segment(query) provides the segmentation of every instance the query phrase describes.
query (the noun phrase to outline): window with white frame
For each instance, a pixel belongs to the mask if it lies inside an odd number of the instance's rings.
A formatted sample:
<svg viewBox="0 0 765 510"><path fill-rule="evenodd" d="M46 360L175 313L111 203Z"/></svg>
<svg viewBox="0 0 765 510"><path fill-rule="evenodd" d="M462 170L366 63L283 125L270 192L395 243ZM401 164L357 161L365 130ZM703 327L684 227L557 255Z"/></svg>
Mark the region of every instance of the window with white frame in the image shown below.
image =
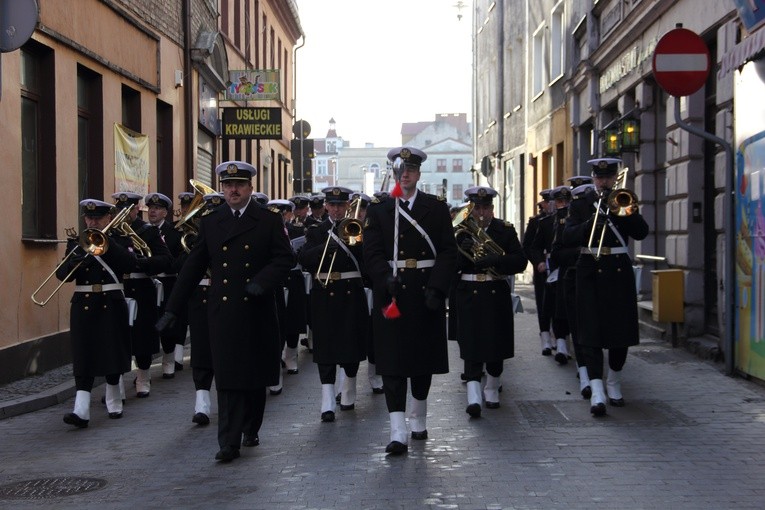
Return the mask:
<svg viewBox="0 0 765 510"><path fill-rule="evenodd" d="M319 176L326 176L327 174L327 170L328 166L327 164L327 160L318 160L317 158L316 163L316 175Z"/></svg>
<svg viewBox="0 0 765 510"><path fill-rule="evenodd" d="M565 46L566 42L565 33L564 2L562 0L552 9L550 31L551 35L550 48L550 76L551 80L555 80L563 75L565 67L564 58L565 60Z"/></svg>
<svg viewBox="0 0 765 510"><path fill-rule="evenodd" d="M536 96L542 93L545 81L544 32L544 24L542 24L533 32L532 45L532 96Z"/></svg>

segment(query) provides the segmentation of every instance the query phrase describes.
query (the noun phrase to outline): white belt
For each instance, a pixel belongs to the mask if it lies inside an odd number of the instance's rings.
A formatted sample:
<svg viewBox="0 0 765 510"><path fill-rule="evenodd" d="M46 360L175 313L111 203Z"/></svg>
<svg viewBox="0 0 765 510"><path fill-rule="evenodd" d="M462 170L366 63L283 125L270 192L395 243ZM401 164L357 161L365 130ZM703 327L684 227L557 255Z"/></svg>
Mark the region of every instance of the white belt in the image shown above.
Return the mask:
<svg viewBox="0 0 765 510"><path fill-rule="evenodd" d="M499 281L500 279L487 274L462 274L460 279L464 281L482 282L491 281Z"/></svg>
<svg viewBox="0 0 765 510"><path fill-rule="evenodd" d="M208 278L203 278L205 279L201 279L198 285L201 286L210 286L210 279Z"/></svg>
<svg viewBox="0 0 765 510"><path fill-rule="evenodd" d="M145 273L128 273L130 274L126 274L122 277L125 279L140 279L149 278L149 276Z"/></svg>
<svg viewBox="0 0 765 510"><path fill-rule="evenodd" d="M164 273L161 273L154 276L157 278L176 277L177 277L177 273L169 274L162 272Z"/></svg>
<svg viewBox="0 0 765 510"><path fill-rule="evenodd" d="M603 246L600 250L600 255L605 255L624 254L628 253L628 247L613 247ZM584 254L592 255L596 254L598 250L597 247L591 247L593 248L586 247L581 248L581 253Z"/></svg>
<svg viewBox="0 0 765 510"><path fill-rule="evenodd" d="M420 268L434 267L435 263L435 259L418 260L416 259L406 259L402 260L396 260L396 267L399 268L413 269ZM393 268L393 261L388 261L388 264Z"/></svg>
<svg viewBox="0 0 765 510"><path fill-rule="evenodd" d="M329 273L329 280L334 281L355 278L361 278L361 273L358 271L352 271L350 272L335 272ZM322 280L327 280L328 274L326 273L317 273L317 279Z"/></svg>
<svg viewBox="0 0 765 510"><path fill-rule="evenodd" d="M104 284L82 285L75 285L75 292L103 292L119 290L123 290L124 288L123 284L119 283L114 283L110 284Z"/></svg>

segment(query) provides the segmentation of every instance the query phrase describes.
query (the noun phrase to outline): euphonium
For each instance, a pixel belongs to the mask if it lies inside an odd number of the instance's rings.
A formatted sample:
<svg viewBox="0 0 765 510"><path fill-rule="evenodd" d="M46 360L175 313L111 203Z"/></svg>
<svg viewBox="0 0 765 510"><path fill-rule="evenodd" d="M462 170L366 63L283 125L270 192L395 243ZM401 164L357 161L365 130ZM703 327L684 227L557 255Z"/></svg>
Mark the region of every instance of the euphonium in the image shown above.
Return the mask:
<svg viewBox="0 0 765 510"><path fill-rule="evenodd" d="M198 229L194 221L196 215L205 207L204 199L204 195L215 193L215 190L201 182L191 178L189 181L194 190L194 196L189 204L188 213L176 223L175 228L183 233L181 240L181 244L186 253L189 253L198 234Z"/></svg>
<svg viewBox="0 0 765 510"><path fill-rule="evenodd" d="M113 228L119 228L134 206L134 204L119 211L104 229L101 230L93 228L84 229L77 237L79 246L69 252L50 274L31 295L32 301L39 306L45 306L47 303L69 279L81 265L84 259L77 263L61 281L48 297L42 300L37 299L37 295L46 284L80 247L83 250L85 255L101 256L107 252L109 245L108 232ZM67 229L67 233L71 235L70 229Z"/></svg>
<svg viewBox="0 0 765 510"><path fill-rule="evenodd" d="M472 202L462 206L456 211L452 222L455 229L455 237L459 237L463 235L469 235L473 240L473 245L470 251L466 251L458 244L458 251L473 262L487 255L505 255L505 250L485 232L480 226L471 213L474 206ZM495 278L503 278L504 276L492 268L488 268L485 272Z"/></svg>

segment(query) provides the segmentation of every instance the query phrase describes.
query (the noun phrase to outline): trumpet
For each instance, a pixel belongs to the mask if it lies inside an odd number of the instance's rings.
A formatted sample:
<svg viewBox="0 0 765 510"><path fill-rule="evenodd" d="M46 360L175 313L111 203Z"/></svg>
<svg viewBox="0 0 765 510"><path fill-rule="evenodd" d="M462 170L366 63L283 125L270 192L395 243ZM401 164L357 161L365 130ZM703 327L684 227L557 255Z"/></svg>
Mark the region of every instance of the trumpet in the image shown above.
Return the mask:
<svg viewBox="0 0 765 510"><path fill-rule="evenodd" d="M626 188L626 183L628 168L623 168L618 175L613 190L601 192L596 207L597 215L602 213L601 206L605 197L606 209L605 214L607 218L609 214L614 216L623 217L631 215L638 211L638 197L634 192ZM602 250L607 223L602 226L599 236L599 240L596 252L593 255L596 261L600 258ZM593 223L588 242L588 246L592 252L592 244L596 234L597 226L597 221Z"/></svg>
<svg viewBox="0 0 765 510"><path fill-rule="evenodd" d="M40 307L45 306L50 300L75 272L80 266L88 255L101 256L107 252L109 245L108 232L113 228L119 229L119 227L135 205L132 205L119 211L104 229L101 230L93 228L84 229L77 237L78 241L78 247L70 251L58 265L54 269L50 274L31 295L31 300ZM69 259L77 250L77 248L81 248L85 253L85 257L72 268L66 276L50 294L44 299L38 299L37 295L50 280L55 276L57 271L66 264Z"/></svg>
<svg viewBox="0 0 765 510"><path fill-rule="evenodd" d="M363 239L362 233L363 229L363 223L358 219L361 202L361 198L357 198L352 201L344 219L339 222L338 227L338 236L343 243L349 246L354 246L361 243ZM330 280L337 252L334 252L330 261L325 280L320 279L321 269L324 263L332 236L330 231L327 236L327 240L324 247L317 271L316 276L322 286L326 288ZM355 210L352 216L350 210Z"/></svg>
<svg viewBox="0 0 765 510"><path fill-rule="evenodd" d="M175 229L183 232L181 239L181 244L185 252L189 253L198 234L198 229L194 221L195 217L205 206L204 199L204 195L215 193L215 190L203 183L194 179L190 179L189 182L194 189L194 196L190 202L187 214L176 223Z"/></svg>
<svg viewBox="0 0 765 510"><path fill-rule="evenodd" d="M465 235L470 236L474 242L472 247L469 252L463 249L458 245L458 251L473 262L487 255L505 255L504 249L486 233L484 229L480 227L477 220L471 215L474 204L472 202L461 205L455 212L453 217L452 224L455 229L455 238ZM505 277L493 268L487 268L486 273L495 278L501 279Z"/></svg>

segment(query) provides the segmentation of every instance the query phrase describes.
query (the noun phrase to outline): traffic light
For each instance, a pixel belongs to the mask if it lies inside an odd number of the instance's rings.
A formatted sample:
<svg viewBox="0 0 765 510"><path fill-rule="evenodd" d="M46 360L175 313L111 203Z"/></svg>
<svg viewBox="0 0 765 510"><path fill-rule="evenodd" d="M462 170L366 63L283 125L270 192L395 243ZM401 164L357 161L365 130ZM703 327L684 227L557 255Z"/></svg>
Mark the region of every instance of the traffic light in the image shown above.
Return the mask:
<svg viewBox="0 0 765 510"><path fill-rule="evenodd" d="M314 157L314 139L293 139L291 142L291 152L293 164L294 179L299 179L312 180L312 163L311 161Z"/></svg>

